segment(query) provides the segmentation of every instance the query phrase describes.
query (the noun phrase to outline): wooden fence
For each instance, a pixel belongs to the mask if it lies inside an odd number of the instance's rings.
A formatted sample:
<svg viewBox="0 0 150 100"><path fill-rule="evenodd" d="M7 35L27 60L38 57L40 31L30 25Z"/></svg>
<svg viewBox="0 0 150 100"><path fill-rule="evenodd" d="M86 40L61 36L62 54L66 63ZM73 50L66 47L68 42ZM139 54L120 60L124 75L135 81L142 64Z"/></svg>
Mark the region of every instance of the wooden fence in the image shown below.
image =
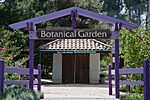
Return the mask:
<svg viewBox="0 0 150 100"><path fill-rule="evenodd" d="M146 60L144 62L144 67L142 68L133 68L119 69L119 74L122 75L126 75L126 80L121 80L120 78L119 83L119 85L126 85L126 92L129 92L129 86L132 85L144 85L144 100L150 100L150 78L149 80L150 76L150 67L149 62L150 61ZM130 74L142 74L144 75L144 79L142 82L141 80L137 81L129 81L128 79L128 75ZM112 95L112 75L115 75L115 70L112 70L111 66L110 65L108 70L109 74L109 95Z"/></svg>
<svg viewBox="0 0 150 100"><path fill-rule="evenodd" d="M0 92L3 92L4 84L7 85L22 85L29 86L29 80L5 80L4 73L16 73L20 75L29 75L30 70L28 69L30 68L18 68L20 67L7 68L3 67L5 66L5 64L3 60L0 60ZM34 69L34 73L32 74L37 75L37 81L34 81L34 85L37 85L37 90L40 91L41 91L41 66L42 65L38 64L38 69Z"/></svg>

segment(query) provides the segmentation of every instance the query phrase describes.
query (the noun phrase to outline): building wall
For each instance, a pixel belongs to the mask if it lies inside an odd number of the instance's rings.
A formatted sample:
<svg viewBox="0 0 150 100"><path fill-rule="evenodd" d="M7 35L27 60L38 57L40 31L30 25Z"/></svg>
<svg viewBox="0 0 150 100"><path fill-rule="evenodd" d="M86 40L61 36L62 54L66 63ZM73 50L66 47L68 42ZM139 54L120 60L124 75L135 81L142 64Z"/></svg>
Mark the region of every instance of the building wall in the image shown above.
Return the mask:
<svg viewBox="0 0 150 100"><path fill-rule="evenodd" d="M99 79L100 67L100 54L98 53L96 54L90 54L90 63L88 64L90 64L89 68L90 66L89 73L90 74L89 77L90 83L99 83ZM53 54L53 64L52 77L53 83L62 83L62 54Z"/></svg>
<svg viewBox="0 0 150 100"><path fill-rule="evenodd" d="M62 54L53 54L53 66L52 75L52 79L53 83L62 83Z"/></svg>
<svg viewBox="0 0 150 100"><path fill-rule="evenodd" d="M94 54L90 54L90 76L89 74L90 78L90 83L99 83L99 79L100 75L99 76L100 70L100 54L98 53Z"/></svg>

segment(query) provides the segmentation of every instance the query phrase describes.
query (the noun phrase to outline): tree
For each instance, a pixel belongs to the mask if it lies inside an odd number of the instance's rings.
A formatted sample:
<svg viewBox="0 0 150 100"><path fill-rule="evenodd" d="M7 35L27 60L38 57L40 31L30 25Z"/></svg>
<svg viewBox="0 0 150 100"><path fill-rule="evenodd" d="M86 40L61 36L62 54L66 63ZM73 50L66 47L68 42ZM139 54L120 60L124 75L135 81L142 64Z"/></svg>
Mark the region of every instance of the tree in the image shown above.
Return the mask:
<svg viewBox="0 0 150 100"><path fill-rule="evenodd" d="M124 29L121 32L120 38L120 42L121 52L120 53L124 56L121 56L125 59L125 63L126 62L128 67L131 68L139 68L143 67L143 61L146 59L150 60L150 44L149 39L150 41L150 34L149 36L150 29L146 29L142 27L140 27L140 28L133 31ZM131 90L133 92L139 93L143 92L143 90L141 86L133 86ZM130 75L130 79L133 80L139 80L143 79L143 75Z"/></svg>
<svg viewBox="0 0 150 100"><path fill-rule="evenodd" d="M9 54L16 53L15 56L19 55L22 50L28 50L28 32L24 29L18 31L14 31L9 28L8 25L13 23L27 19L32 18L49 13L54 12L58 10L74 6L85 8L87 9L87 8L93 11L100 12L101 9L100 0L80 0L82 1L74 0L31 0L5 0L1 6L0 4L0 16L1 14L0 23L0 36L1 34L0 41L0 48L7 47L8 55L4 57L6 58L10 57L9 56ZM64 17L66 18L61 18L43 23L44 24L40 24L36 27L40 28L60 26L66 27L70 26L70 17ZM82 17L78 20L78 27L85 28L83 27L91 28L89 27L94 27L99 23L95 21L92 21L86 18ZM25 56L19 56L18 60L22 58L28 56L25 54L21 54ZM37 48L41 43L36 43ZM17 49L14 53L14 48L18 48Z"/></svg>
<svg viewBox="0 0 150 100"><path fill-rule="evenodd" d="M148 4L146 0L112 0L114 1L106 0L101 0L103 1L102 12L105 13L110 16L118 18L125 20L126 20L137 23L140 25L140 24L144 22L141 21L141 16L145 14L147 11L147 4Z"/></svg>

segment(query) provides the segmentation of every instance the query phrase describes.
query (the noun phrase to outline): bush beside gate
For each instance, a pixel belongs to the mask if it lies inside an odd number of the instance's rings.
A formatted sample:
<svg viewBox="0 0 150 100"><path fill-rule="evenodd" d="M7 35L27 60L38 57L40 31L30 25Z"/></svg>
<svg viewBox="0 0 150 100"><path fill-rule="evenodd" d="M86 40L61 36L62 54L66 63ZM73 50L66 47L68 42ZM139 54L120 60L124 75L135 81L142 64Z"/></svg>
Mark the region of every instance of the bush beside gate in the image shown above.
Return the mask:
<svg viewBox="0 0 150 100"><path fill-rule="evenodd" d="M119 74L121 75L136 74L143 74L144 76L144 81L129 81L126 76L126 80L121 80L119 81L119 85L126 85L126 92L130 91L129 90L129 86L132 85L144 85L144 100L150 100L150 84L149 86L150 82L150 78L149 80L150 76L150 67L149 62L150 61L146 60L144 62L144 67L142 68L133 68L119 69ZM115 70L112 70L111 66L110 65L108 70L109 76L109 95L112 95L112 75L115 75Z"/></svg>

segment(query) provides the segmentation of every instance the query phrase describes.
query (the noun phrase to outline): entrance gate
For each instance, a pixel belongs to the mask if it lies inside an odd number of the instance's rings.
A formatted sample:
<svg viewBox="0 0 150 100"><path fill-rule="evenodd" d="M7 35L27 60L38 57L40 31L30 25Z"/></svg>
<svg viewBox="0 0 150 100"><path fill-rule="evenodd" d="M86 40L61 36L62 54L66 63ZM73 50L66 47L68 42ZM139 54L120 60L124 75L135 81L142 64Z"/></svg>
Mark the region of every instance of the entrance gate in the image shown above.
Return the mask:
<svg viewBox="0 0 150 100"><path fill-rule="evenodd" d="M86 17L107 23L112 25L112 35L108 38L116 40L115 41L115 84L116 94L116 98L119 98L119 32L121 28L122 27L130 29L134 29L138 27L138 25L133 23L131 23L121 20L107 16L96 13L86 10L76 7L73 7L66 9L55 12L38 17L34 18L33 18L16 23L9 25L11 28L16 30L19 29L27 27L26 28L28 29L29 33L29 59L30 57L29 65L30 69L29 88L32 89L33 89L33 84L34 76L33 78L34 60L34 40L38 39L36 28L36 24L37 24L51 20L62 17L69 15L71 15L72 25L73 29L76 29L76 23L77 17L78 15ZM88 37L89 38L101 38L101 35L96 35L97 37L93 36ZM81 37L83 38L87 38L87 37ZM82 36L80 35L79 35L77 36ZM54 37L52 38L56 38L56 37ZM66 36L68 36L67 34ZM104 34L103 36L105 36Z"/></svg>

